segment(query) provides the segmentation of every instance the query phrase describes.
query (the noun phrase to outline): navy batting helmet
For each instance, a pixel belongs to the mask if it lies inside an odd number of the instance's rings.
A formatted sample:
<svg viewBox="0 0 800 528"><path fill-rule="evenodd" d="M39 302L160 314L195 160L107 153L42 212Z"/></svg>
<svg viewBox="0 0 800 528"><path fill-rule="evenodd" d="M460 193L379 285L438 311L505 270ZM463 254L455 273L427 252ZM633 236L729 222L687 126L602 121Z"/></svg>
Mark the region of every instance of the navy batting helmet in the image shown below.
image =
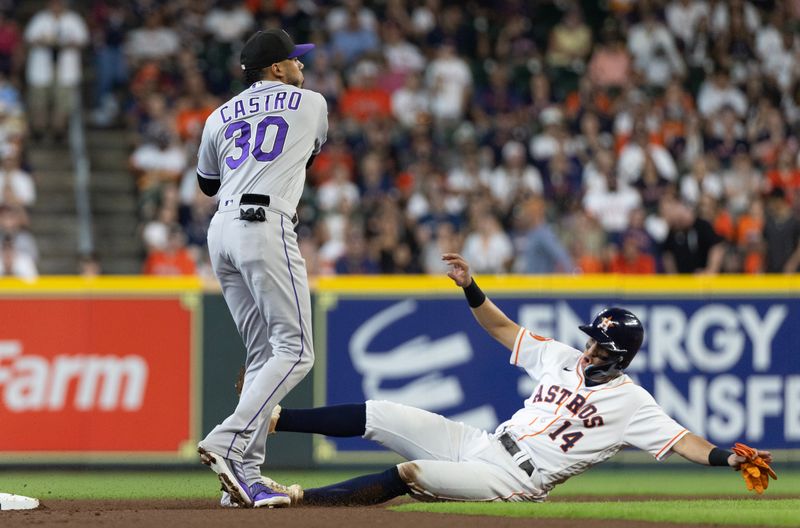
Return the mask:
<svg viewBox="0 0 800 528"><path fill-rule="evenodd" d="M643 342L644 332L641 322L634 314L625 309L617 307L608 307L597 314L591 324L578 326L582 331L594 339L602 347L617 357L614 367L621 370L627 367L635 356Z"/></svg>

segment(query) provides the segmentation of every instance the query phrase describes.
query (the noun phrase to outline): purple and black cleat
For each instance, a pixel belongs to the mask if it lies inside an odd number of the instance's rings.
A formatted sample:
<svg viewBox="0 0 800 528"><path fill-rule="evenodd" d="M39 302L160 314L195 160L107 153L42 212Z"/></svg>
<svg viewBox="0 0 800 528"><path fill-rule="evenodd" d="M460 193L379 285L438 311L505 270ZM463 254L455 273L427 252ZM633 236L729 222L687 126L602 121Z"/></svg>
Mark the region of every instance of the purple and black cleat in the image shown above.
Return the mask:
<svg viewBox="0 0 800 528"><path fill-rule="evenodd" d="M253 501L250 495L249 488L244 480L244 476L240 463L225 458L221 455L207 450L201 446L198 446L198 452L202 463L208 466L217 474L222 487L230 496L230 501L241 507L248 508L253 506Z"/></svg>
<svg viewBox="0 0 800 528"><path fill-rule="evenodd" d="M249 487L249 491L252 502L253 508L265 507L269 508L284 507L290 506L291 502L290 498L287 494L278 492L270 488L260 481L254 483Z"/></svg>

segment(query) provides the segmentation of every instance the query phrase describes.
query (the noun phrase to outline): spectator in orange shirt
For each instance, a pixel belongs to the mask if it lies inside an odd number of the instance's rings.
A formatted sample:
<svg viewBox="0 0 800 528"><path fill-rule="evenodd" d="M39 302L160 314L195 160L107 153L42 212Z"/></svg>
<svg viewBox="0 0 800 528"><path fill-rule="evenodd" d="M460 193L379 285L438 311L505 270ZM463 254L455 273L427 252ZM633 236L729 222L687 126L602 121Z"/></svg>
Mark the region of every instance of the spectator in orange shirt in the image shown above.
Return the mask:
<svg viewBox="0 0 800 528"><path fill-rule="evenodd" d="M658 103L658 107L662 113L663 124L661 130L664 145L674 154L683 151L686 138L686 129L685 124L687 116L695 111L692 97L683 87L680 80L674 79L667 85L664 95Z"/></svg>
<svg viewBox="0 0 800 528"><path fill-rule="evenodd" d="M378 71L378 66L371 62L362 62L356 69L351 79L351 86L346 89L340 101L340 110L343 116L362 123L375 118L389 118L392 112L390 95L376 86Z"/></svg>
<svg viewBox="0 0 800 528"><path fill-rule="evenodd" d="M738 221L736 233L736 240L738 249L742 256L743 267L743 271L749 274L758 273L763 267L763 245L764 207L761 200L755 200L750 206L747 212L740 217Z"/></svg>
<svg viewBox="0 0 800 528"><path fill-rule="evenodd" d="M216 108L218 101L207 92L202 76L198 74L191 74L184 80L188 91L187 95L177 102L176 127L178 134L183 141L198 139L206 119Z"/></svg>
<svg viewBox="0 0 800 528"><path fill-rule="evenodd" d="M790 204L794 204L798 188L800 190L800 171L794 162L794 157L792 151L788 148L784 148L779 155L776 167L767 173L767 182L769 189L781 188L782 189Z"/></svg>
<svg viewBox="0 0 800 528"><path fill-rule="evenodd" d="M640 238L636 236L630 235L623 238L621 250L616 253L612 258L610 262L609 271L613 273L624 274L654 274L656 271L656 266L655 259L650 255L643 252L640 243Z"/></svg>
<svg viewBox="0 0 800 528"><path fill-rule="evenodd" d="M196 266L195 261L186 245L186 238L180 226L173 226L170 230L164 249L156 249L151 251L146 260L143 269L143 273L147 275L167 276L186 275L192 275L196 274Z"/></svg>
<svg viewBox="0 0 800 528"><path fill-rule="evenodd" d="M570 250L577 269L583 274L600 274L605 272L604 265L602 257L585 244L581 237L575 237L570 245Z"/></svg>
<svg viewBox="0 0 800 528"><path fill-rule="evenodd" d="M329 137L325 147L315 159L313 164L307 172L309 181L314 187L318 187L330 179L336 167L341 166L345 168L352 174L355 172L356 164L350 148L347 143L344 133L333 133Z"/></svg>
<svg viewBox="0 0 800 528"><path fill-rule="evenodd" d="M697 207L698 215L712 225L715 232L721 237L733 243L736 235L734 221L729 211L723 202L718 200L707 194L703 194Z"/></svg>

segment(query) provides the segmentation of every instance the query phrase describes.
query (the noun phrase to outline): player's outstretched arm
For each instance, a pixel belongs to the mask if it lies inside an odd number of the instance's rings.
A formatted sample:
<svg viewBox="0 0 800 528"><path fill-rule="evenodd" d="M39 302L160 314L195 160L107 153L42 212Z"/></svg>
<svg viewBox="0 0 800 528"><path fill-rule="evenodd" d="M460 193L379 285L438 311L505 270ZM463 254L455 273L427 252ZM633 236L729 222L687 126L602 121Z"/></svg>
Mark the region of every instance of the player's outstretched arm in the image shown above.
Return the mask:
<svg viewBox="0 0 800 528"><path fill-rule="evenodd" d="M746 445L738 443L733 447L733 452L718 448L699 436L690 433L686 435L673 446L673 450L688 460L704 465L730 467L739 470L744 480L747 489L761 495L768 487L770 478L777 480L777 475L770 465L772 458L770 451L757 450Z"/></svg>
<svg viewBox="0 0 800 528"><path fill-rule="evenodd" d="M494 338L509 349L513 348L520 327L510 319L480 291L471 275L468 263L461 255L453 253L446 253L442 255L442 260L452 267L447 275L459 286L465 289L465 293L473 314L481 326Z"/></svg>
<svg viewBox="0 0 800 528"><path fill-rule="evenodd" d="M736 454L725 450L721 450L703 438L694 434L690 433L685 436L672 447L672 450L688 460L703 465L725 465L738 469L741 464L747 460L745 457ZM765 462L770 463L772 460L771 452L767 451L758 450L757 453ZM721 457L724 452L726 465L722 463Z"/></svg>

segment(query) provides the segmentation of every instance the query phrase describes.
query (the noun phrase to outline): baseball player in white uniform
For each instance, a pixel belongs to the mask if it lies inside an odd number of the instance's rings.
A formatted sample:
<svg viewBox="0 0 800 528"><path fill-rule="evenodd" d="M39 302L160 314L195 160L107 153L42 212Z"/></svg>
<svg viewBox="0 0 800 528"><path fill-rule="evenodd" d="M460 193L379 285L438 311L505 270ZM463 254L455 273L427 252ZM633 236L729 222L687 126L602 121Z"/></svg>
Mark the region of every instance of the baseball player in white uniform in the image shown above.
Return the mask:
<svg viewBox="0 0 800 528"><path fill-rule="evenodd" d="M288 497L264 486L259 468L264 463L267 428L273 407L307 374L313 363L310 296L304 260L299 251L295 230L296 208L304 186L306 169L325 141L328 127L326 102L320 94L302 89L303 78L300 56L314 48L313 44L295 45L290 36L280 29L256 32L246 43L241 53L241 62L249 87L216 109L205 122L198 158L198 182L205 195L218 195L218 209L210 223L208 244L212 267L221 285L225 300L247 348L245 379L240 399L235 411L198 444L201 460L215 471L233 503L243 507L288 506Z"/></svg>
<svg viewBox="0 0 800 528"><path fill-rule="evenodd" d="M538 384L521 409L491 433L418 409L386 401L299 410L275 408L273 428L279 431L313 432L334 436L361 436L375 441L410 460L383 472L324 487L304 490L297 485L284 486L268 479L269 485L290 495L293 504L330 505L375 504L407 493L418 499L464 501L542 501L556 485L607 459L628 445L642 449L661 462L674 452L698 464L737 467L747 458L716 447L668 417L649 393L623 373L643 341L643 327L634 314L621 308L606 308L591 323L580 327L589 337L583 352L515 324L485 296L471 277L467 262L458 254L445 254L442 259L453 267L448 274L464 291L476 319L486 331L511 351L510 364L523 368ZM772 461L769 451L757 451L766 463Z"/></svg>

